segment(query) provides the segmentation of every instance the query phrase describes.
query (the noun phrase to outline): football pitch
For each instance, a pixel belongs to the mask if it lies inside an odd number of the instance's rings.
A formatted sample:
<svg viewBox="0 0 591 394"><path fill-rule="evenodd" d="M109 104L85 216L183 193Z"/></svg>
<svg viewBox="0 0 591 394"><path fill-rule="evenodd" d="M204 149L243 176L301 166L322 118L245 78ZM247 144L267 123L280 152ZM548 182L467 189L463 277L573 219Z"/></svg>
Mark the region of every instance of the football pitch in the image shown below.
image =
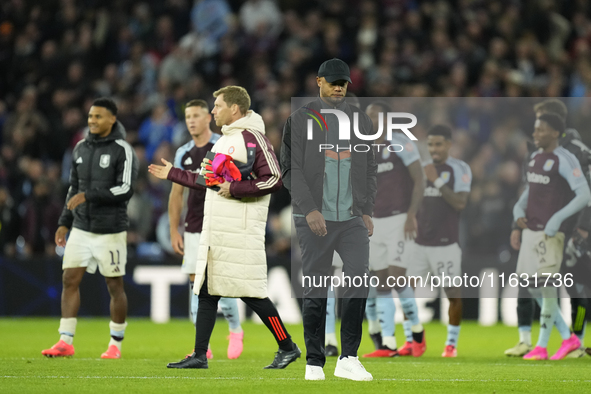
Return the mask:
<svg viewBox="0 0 591 394"><path fill-rule="evenodd" d="M46 359L40 351L51 346L58 340L58 319L32 318L0 318L2 338L0 354L0 393L136 393L286 393L414 393L433 392L442 393L475 393L588 392L591 388L591 357L553 361L528 361L503 356L503 350L516 344L517 328L501 326L481 327L471 321L462 324L457 359L441 359L447 328L438 322L426 325L427 351L422 358L403 357L386 359L361 359L364 365L374 378L373 382L353 382L333 377L336 358L329 358L325 367L326 381L310 382L304 380L305 357L302 325L287 325L291 334L304 353L300 359L283 370L262 370L272 360L277 345L264 326L248 322L243 324L245 334L243 355L237 360L226 359L227 325L223 319L218 320L211 343L215 359L209 361L209 370L174 370L165 368L168 362L177 361L193 349L194 329L187 319L174 320L167 324L155 324L146 319L130 319L120 360L103 360L99 358L109 342L108 319L79 318L75 342L75 357L63 359ZM365 331L359 354L371 352L374 347ZM553 332L548 353L553 354L560 345L558 333ZM403 344L402 326L397 325L398 346ZM538 329L534 327L533 338L537 338Z"/></svg>

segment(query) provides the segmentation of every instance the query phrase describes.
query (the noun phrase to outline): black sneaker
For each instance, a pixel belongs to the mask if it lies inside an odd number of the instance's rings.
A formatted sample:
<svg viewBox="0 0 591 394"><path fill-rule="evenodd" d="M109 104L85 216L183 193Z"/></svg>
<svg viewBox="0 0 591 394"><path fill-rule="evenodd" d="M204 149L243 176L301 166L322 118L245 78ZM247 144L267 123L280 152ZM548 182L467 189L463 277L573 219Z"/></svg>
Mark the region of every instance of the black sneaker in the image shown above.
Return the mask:
<svg viewBox="0 0 591 394"><path fill-rule="evenodd" d="M188 368L199 369L208 369L208 362L205 354L196 357L196 353L192 353L191 355L182 360L178 362L172 363L167 363L167 368L188 369Z"/></svg>
<svg viewBox="0 0 591 394"><path fill-rule="evenodd" d="M280 349L276 352L275 357L273 361L270 365L264 367L264 369L283 369L287 367L291 363L301 356L301 352L298 346L294 342L294 349L290 351L285 351Z"/></svg>
<svg viewBox="0 0 591 394"><path fill-rule="evenodd" d="M376 350L385 349L387 348L382 344L382 337L381 332L377 332L379 333L371 334L370 333L370 337L373 342L374 346Z"/></svg>
<svg viewBox="0 0 591 394"><path fill-rule="evenodd" d="M339 353L337 347L332 345L327 345L325 348L325 356L328 357L334 357L339 356Z"/></svg>

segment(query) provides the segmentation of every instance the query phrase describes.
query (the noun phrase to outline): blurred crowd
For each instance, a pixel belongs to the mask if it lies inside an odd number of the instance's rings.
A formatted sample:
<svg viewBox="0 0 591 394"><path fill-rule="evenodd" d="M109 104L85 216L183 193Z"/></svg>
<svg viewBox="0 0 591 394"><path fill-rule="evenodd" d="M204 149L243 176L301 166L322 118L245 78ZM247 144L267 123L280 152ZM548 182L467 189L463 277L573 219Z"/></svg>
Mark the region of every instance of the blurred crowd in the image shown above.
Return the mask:
<svg viewBox="0 0 591 394"><path fill-rule="evenodd" d="M397 0L77 0L3 0L0 9L0 254L9 255L56 254L53 238L65 197L72 149L85 133L86 115L93 99L101 95L115 98L119 108L119 117L141 162L140 177L129 209L131 220L129 239L133 248L151 250L157 244L166 250L167 202L170 184L147 175L147 165L162 158L171 160L177 147L189 139L183 120L183 103L200 97L212 102L212 92L228 84L245 86L252 97L252 108L264 117L268 137L279 155L283 123L291 112L290 99L297 96L313 97L319 94L315 79L320 62L336 56L351 65L351 92L361 97L585 97L591 87L591 4L585 0L560 1L442 0L429 1ZM509 124L495 125L490 118L465 115L449 120L456 128L454 155L470 163L475 179L464 227L464 243L476 253L502 253L507 249L511 209L521 182L520 166L525 154L525 139L532 129ZM269 227L270 257L284 255L290 248L280 213L290 202L285 190L273 197Z"/></svg>

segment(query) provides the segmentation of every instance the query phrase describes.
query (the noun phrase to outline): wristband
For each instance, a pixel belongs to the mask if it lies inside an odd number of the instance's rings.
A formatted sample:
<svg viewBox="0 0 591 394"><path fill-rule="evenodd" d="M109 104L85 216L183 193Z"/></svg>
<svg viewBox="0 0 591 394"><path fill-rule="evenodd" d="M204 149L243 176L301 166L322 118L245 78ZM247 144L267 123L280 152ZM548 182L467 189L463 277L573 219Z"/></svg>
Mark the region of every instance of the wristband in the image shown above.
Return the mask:
<svg viewBox="0 0 591 394"><path fill-rule="evenodd" d="M443 179L439 178L437 178L433 183L436 188L439 189L443 186L445 185L445 181Z"/></svg>

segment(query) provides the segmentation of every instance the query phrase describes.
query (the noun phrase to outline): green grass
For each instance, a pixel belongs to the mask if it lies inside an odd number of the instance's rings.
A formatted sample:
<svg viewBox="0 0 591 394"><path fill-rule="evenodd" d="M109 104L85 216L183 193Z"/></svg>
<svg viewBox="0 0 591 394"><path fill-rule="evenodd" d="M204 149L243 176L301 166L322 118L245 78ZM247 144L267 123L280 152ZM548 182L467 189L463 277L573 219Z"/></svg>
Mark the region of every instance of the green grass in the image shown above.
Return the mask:
<svg viewBox="0 0 591 394"><path fill-rule="evenodd" d="M219 320L210 343L215 357L210 361L208 370L172 370L165 368L168 362L178 360L193 348L193 329L188 320L176 320L160 326L144 319L130 319L123 348L123 359L102 361L99 357L108 343L108 319L79 319L75 343L76 356L64 359L46 359L39 352L54 344L58 338L58 319L0 319L1 346L0 360L0 393L93 393L97 392L130 393L258 393L325 393L336 392L359 393L374 392L411 393L435 392L454 393L581 392L591 389L591 357L558 361L533 362L504 357L503 351L516 343L517 329L503 326L481 327L472 322L462 324L457 359L441 359L446 332L446 327L435 322L426 326L428 350L422 358L362 359L366 369L374 375L373 382L353 382L335 378L333 374L336 358L330 358L325 367L327 380L323 382L308 382L303 379L305 361L304 357L284 370L262 370L272 360L276 345L264 326L245 322L245 349L239 360L227 360L226 355L227 325ZM302 325L288 327L295 341L304 350ZM359 354L372 351L372 345L365 332ZM560 339L554 331L549 348L551 354L559 347ZM399 346L403 343L402 328L397 326ZM537 328L532 336L537 339Z"/></svg>

